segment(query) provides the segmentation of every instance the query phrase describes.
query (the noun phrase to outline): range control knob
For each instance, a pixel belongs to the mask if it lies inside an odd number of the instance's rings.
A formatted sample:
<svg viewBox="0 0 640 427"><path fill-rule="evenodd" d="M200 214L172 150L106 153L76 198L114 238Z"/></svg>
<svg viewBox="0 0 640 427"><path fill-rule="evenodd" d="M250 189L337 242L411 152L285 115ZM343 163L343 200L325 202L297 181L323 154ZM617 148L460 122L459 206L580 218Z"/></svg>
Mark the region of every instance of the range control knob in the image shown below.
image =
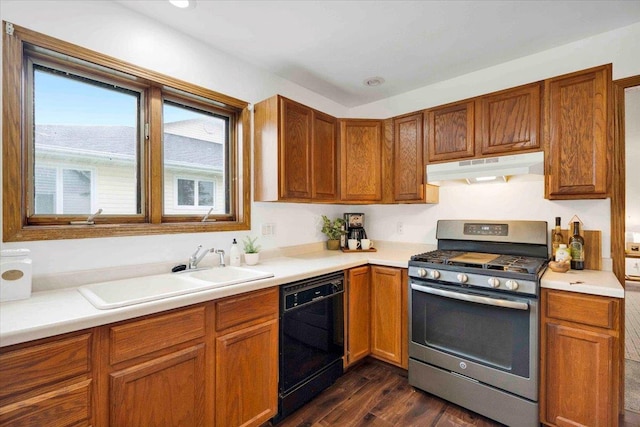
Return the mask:
<svg viewBox="0 0 640 427"><path fill-rule="evenodd" d="M468 277L467 275L463 273L459 273L458 275L457 273L457 280L461 283L466 283L468 281Z"/></svg>
<svg viewBox="0 0 640 427"><path fill-rule="evenodd" d="M488 284L493 288L497 288L500 286L500 282L498 278L492 277L488 279Z"/></svg>
<svg viewBox="0 0 640 427"><path fill-rule="evenodd" d="M421 269L418 269L418 273L420 277L426 277L427 275L427 270L423 268L419 268Z"/></svg>
<svg viewBox="0 0 640 427"><path fill-rule="evenodd" d="M514 290L518 289L518 285L517 281L513 280L507 280L507 281L505 284L506 288L510 290Z"/></svg>
<svg viewBox="0 0 640 427"><path fill-rule="evenodd" d="M438 279L440 276L440 272L437 270L430 270L429 273L429 277L432 279Z"/></svg>

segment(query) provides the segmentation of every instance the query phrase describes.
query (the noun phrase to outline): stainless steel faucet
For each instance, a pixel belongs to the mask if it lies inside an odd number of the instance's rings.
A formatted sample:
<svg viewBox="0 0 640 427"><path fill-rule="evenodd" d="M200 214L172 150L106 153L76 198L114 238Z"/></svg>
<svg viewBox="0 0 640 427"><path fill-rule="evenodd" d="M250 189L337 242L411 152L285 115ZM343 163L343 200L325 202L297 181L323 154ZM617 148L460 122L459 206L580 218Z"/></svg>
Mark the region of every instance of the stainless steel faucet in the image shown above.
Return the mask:
<svg viewBox="0 0 640 427"><path fill-rule="evenodd" d="M188 269L196 269L199 263L204 257L207 253L211 252L215 252L215 248L208 249L201 253L200 252L201 248L202 250L202 245L199 245L196 250L191 256L189 259Z"/></svg>
<svg viewBox="0 0 640 427"><path fill-rule="evenodd" d="M219 266L221 267L225 267L225 251L220 249L218 250L216 250L215 253L219 254Z"/></svg>

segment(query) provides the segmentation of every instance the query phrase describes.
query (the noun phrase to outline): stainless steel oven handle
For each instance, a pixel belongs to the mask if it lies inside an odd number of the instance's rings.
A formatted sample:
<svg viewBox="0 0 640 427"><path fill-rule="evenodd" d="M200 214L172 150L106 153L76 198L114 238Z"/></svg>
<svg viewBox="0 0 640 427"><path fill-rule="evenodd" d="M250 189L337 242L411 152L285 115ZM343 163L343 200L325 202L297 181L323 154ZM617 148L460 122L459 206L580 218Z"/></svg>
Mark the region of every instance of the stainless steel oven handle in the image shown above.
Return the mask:
<svg viewBox="0 0 640 427"><path fill-rule="evenodd" d="M416 283L411 283L411 289L422 292L454 299L488 305L528 311L529 305L525 302L520 302L500 299L466 294L450 291L414 284Z"/></svg>

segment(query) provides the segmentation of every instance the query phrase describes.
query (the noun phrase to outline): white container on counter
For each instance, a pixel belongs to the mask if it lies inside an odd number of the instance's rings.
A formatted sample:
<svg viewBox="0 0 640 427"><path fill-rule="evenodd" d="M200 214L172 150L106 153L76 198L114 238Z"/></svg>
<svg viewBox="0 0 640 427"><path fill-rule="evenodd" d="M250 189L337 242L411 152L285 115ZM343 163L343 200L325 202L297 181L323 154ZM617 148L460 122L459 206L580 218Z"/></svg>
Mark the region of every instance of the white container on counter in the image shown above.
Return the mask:
<svg viewBox="0 0 640 427"><path fill-rule="evenodd" d="M0 251L0 302L30 298L32 289L32 261L29 257L30 251L27 249L9 249Z"/></svg>

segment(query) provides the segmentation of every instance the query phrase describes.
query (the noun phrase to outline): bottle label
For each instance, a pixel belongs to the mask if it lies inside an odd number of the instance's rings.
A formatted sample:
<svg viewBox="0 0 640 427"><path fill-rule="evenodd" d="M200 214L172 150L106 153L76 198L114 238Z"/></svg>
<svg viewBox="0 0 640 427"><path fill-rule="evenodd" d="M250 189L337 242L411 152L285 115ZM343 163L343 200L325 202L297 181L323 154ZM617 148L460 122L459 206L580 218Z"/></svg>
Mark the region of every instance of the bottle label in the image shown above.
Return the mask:
<svg viewBox="0 0 640 427"><path fill-rule="evenodd" d="M583 246L581 242L575 241L570 243L570 248L571 256L572 260L577 261L584 261L584 255Z"/></svg>

